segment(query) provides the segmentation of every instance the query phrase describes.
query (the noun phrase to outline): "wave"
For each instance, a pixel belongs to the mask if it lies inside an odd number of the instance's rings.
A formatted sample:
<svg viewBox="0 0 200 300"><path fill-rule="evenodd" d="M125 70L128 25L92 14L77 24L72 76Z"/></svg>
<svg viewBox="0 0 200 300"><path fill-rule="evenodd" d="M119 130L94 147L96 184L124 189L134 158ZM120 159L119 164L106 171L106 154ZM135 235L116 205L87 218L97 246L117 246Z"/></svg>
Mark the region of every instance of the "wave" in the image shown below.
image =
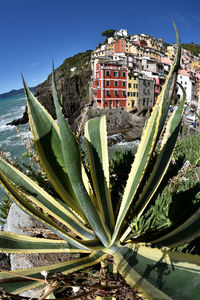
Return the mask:
<svg viewBox="0 0 200 300"><path fill-rule="evenodd" d="M0 122L2 122L6 123L22 116L24 111L25 111L25 106L21 106L23 107L20 107L16 109L11 110L7 113L5 113L1 115L0 116Z"/></svg>
<svg viewBox="0 0 200 300"><path fill-rule="evenodd" d="M1 124L0 122L0 132L9 130L13 130L14 126L8 125L4 125L6 124L2 125Z"/></svg>
<svg viewBox="0 0 200 300"><path fill-rule="evenodd" d="M21 97L23 98L18 98L18 100L26 100L26 97Z"/></svg>
<svg viewBox="0 0 200 300"><path fill-rule="evenodd" d="M7 139L5 140L0 142L0 147L1 151L6 152L10 152L15 154L15 153L18 149L20 147L26 148L25 147L24 143L20 139L16 140L11 139Z"/></svg>

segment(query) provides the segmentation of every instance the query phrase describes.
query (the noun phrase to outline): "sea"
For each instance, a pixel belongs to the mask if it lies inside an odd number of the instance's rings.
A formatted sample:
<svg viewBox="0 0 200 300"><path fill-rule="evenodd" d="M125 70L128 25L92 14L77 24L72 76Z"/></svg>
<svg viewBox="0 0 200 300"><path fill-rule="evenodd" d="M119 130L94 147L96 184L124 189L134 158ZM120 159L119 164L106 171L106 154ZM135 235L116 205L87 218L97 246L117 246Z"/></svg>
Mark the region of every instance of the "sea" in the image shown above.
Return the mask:
<svg viewBox="0 0 200 300"><path fill-rule="evenodd" d="M26 124L17 126L17 130L15 126L7 125L10 122L14 120L22 117L25 110L26 104L25 94L20 95L0 100L0 151L4 152L11 160L17 158L19 162L20 159L25 152L27 152L24 142L21 137L25 140L32 137L28 123ZM120 134L116 135L112 136L112 139L116 139L117 142L118 143L109 148L109 155L111 159L115 151L122 152L127 150L131 150L134 155L136 151L139 141L136 141L127 143L120 140ZM3 189L0 184L0 201L1 203L5 193ZM20 136L17 131L20 131Z"/></svg>
<svg viewBox="0 0 200 300"><path fill-rule="evenodd" d="M15 126L7 125L7 124L15 119L22 117L25 110L26 103L25 94L20 94L22 95L15 96L8 98L0 100L0 151L4 152L11 160L16 158L20 159L24 152L27 152L25 145L21 138L17 132ZM18 125L18 129L23 137L24 139L28 139L28 136L31 136L28 123L24 125ZM0 185L0 203L4 196L4 192Z"/></svg>

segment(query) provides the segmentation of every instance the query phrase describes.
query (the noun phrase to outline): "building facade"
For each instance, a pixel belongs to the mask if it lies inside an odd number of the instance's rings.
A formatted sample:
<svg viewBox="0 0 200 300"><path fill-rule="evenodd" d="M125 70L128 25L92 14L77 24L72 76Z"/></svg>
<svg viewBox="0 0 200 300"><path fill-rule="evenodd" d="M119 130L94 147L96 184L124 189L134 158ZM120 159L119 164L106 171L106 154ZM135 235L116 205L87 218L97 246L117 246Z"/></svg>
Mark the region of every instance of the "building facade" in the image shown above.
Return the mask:
<svg viewBox="0 0 200 300"><path fill-rule="evenodd" d="M154 103L154 79L152 78L147 77L141 74L139 75L138 84L138 100L137 109L139 110L143 107L153 107Z"/></svg>
<svg viewBox="0 0 200 300"><path fill-rule="evenodd" d="M93 78L93 84L92 88L93 92L92 94L93 100L97 103L100 108L121 108L126 109L127 95L127 68L123 62L104 61L100 61L96 62L96 65L94 69Z"/></svg>
<svg viewBox="0 0 200 300"><path fill-rule="evenodd" d="M138 73L129 70L127 81L127 111L129 111L138 107L138 81Z"/></svg>

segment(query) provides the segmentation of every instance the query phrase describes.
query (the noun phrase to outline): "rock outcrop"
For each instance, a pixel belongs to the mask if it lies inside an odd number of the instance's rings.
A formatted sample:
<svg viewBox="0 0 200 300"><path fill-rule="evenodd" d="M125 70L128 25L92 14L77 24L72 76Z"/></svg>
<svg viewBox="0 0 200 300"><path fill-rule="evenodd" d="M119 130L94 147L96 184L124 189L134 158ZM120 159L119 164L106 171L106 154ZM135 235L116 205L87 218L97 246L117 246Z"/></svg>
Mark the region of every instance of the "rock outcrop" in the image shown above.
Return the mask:
<svg viewBox="0 0 200 300"><path fill-rule="evenodd" d="M63 112L66 118L67 118L75 114L77 116L80 112L84 105L89 102L89 83L91 80L91 75L92 73L90 65L90 61L91 51L89 50L85 52L77 54L75 56L68 58L64 61L62 65L55 70L55 76L56 86L58 94L59 100L62 94L62 100ZM49 75L47 80L43 84L39 85L35 92L35 96L37 97L40 102L55 119L55 111L53 103L52 90L51 75Z"/></svg>
<svg viewBox="0 0 200 300"><path fill-rule="evenodd" d="M83 131L85 122L90 119L104 115L106 115L107 119L107 127L108 135L113 135L117 133L121 133L121 137L126 141L132 141L140 139L144 125L145 121L144 117L134 115L123 110L117 109L103 109L95 108L88 106L82 112L75 120L69 117L69 122L73 131L77 132L81 130L83 134Z"/></svg>
<svg viewBox="0 0 200 300"><path fill-rule="evenodd" d="M22 117L18 119L15 119L11 122L7 123L7 125L16 126L26 124L28 121L28 119L27 106L24 112Z"/></svg>

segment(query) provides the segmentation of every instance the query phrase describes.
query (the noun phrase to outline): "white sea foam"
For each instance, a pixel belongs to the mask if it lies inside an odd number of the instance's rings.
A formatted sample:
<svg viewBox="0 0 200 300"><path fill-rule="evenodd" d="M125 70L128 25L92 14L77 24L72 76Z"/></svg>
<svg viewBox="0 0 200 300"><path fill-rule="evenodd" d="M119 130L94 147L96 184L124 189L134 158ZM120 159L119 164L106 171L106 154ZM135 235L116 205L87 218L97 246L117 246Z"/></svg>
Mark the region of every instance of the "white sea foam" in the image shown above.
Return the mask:
<svg viewBox="0 0 200 300"><path fill-rule="evenodd" d="M24 139L27 140L25 139L31 138L32 140L32 136L31 131L23 131L22 134Z"/></svg>
<svg viewBox="0 0 200 300"><path fill-rule="evenodd" d="M2 127L0 123L0 132L5 131L11 130L15 127L14 126L8 125L2 125Z"/></svg>

